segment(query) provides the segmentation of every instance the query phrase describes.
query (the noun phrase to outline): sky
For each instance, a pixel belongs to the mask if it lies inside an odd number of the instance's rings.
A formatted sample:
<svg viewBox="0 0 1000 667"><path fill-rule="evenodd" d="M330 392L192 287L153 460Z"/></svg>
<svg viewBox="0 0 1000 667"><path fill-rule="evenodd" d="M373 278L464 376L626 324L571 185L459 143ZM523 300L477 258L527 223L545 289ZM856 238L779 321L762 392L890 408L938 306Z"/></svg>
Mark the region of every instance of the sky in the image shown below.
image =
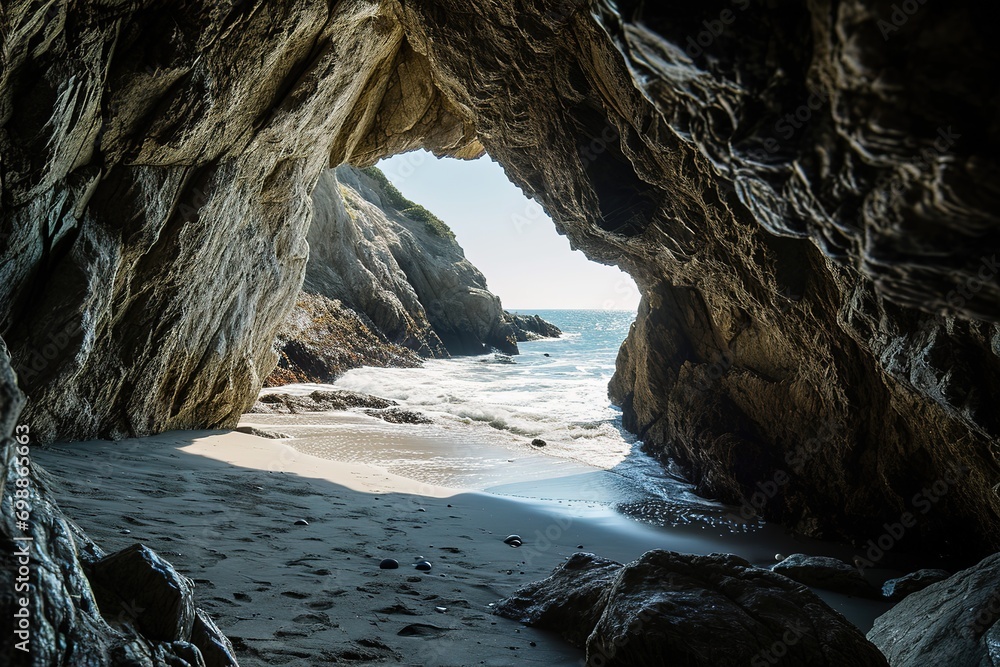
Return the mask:
<svg viewBox="0 0 1000 667"><path fill-rule="evenodd" d="M637 310L639 294L631 277L618 269L589 261L582 252L571 250L568 240L556 232L555 227L540 205L530 200L508 180L502 168L487 155L473 162L447 158L439 159L425 151L416 151L381 161L378 166L404 196L430 210L450 226L468 258L486 276L489 289L500 297L507 310L578 309Z"/></svg>

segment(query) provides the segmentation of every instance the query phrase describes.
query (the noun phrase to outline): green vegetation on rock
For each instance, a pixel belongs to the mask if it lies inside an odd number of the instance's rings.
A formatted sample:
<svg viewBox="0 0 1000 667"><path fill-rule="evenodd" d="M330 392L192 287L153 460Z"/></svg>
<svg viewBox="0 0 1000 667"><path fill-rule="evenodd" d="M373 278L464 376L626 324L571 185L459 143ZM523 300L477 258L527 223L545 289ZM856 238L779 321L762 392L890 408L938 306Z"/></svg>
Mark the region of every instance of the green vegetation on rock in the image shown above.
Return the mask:
<svg viewBox="0 0 1000 667"><path fill-rule="evenodd" d="M455 240L455 236L448 225L426 208L407 199L389 180L382 171L376 167L372 166L361 170L366 175L376 181L381 188L388 204L394 208L402 215L414 221L423 223L431 233L444 239Z"/></svg>

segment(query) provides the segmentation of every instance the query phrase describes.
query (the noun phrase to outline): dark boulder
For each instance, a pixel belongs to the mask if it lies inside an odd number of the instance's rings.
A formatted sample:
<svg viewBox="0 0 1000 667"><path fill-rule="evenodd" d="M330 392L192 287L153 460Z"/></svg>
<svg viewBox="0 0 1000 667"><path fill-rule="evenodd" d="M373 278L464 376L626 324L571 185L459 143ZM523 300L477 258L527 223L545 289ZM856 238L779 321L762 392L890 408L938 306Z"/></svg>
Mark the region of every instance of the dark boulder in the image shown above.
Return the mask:
<svg viewBox="0 0 1000 667"><path fill-rule="evenodd" d="M229 640L220 630L206 612L201 609L197 609L191 637L191 642L201 651L206 667L239 667L232 644Z"/></svg>
<svg viewBox="0 0 1000 667"><path fill-rule="evenodd" d="M589 635L599 619L606 603L605 597L615 577L622 567L620 563L588 553L576 553L565 563L561 565L546 579L523 586L509 597L497 603L493 613L532 626L557 632L574 645L583 647Z"/></svg>
<svg viewBox="0 0 1000 667"><path fill-rule="evenodd" d="M785 664L815 667L887 666L884 656L851 624L806 588L770 571L752 566L745 560L729 555L698 556L655 550L624 566L589 554L576 554L544 581L529 584L498 604L496 613L537 627L560 631L570 641L587 649L587 665L610 667L637 667L672 664L694 667L740 667L773 664L779 660Z"/></svg>
<svg viewBox="0 0 1000 667"><path fill-rule="evenodd" d="M877 619L868 637L887 657L893 667L995 667L1000 661L1000 553L985 559L975 566L909 595L891 610Z"/></svg>
<svg viewBox="0 0 1000 667"><path fill-rule="evenodd" d="M819 556L810 556L803 554L795 554L786 558L772 567L772 571L803 584L848 595L872 598L881 598L880 591L867 581L857 569L835 558Z"/></svg>
<svg viewBox="0 0 1000 667"><path fill-rule="evenodd" d="M113 623L135 627L145 638L165 642L190 640L195 619L193 584L188 578L176 572L173 567L145 545L137 544L96 561L90 568L90 579L102 615Z"/></svg>
<svg viewBox="0 0 1000 667"><path fill-rule="evenodd" d="M946 579L951 576L948 571L937 569L922 569L901 577L888 580L883 584L882 591L883 596L894 603L900 601L909 595L924 589L933 584Z"/></svg>

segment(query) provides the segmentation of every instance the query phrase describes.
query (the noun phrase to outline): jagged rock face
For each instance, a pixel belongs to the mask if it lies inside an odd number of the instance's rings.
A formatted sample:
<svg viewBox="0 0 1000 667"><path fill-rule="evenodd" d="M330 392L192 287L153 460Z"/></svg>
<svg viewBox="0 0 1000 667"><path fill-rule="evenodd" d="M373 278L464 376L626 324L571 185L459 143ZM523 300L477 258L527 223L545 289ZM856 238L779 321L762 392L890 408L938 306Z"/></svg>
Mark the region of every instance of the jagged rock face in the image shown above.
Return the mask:
<svg viewBox="0 0 1000 667"><path fill-rule="evenodd" d="M386 191L391 186L345 165L322 175L313 196L316 213L308 237L311 250L305 285L307 290L343 302L372 321L376 330L384 334L390 342L408 347L427 357L440 357L452 354L480 354L495 348L510 354L517 354L517 331L504 312L499 298L488 291L484 275L468 261L447 227L411 217L399 208L412 203L404 200L395 203Z"/></svg>
<svg viewBox="0 0 1000 667"><path fill-rule="evenodd" d="M934 664L943 667L992 667L1000 663L1000 555L993 555L972 567L912 594L891 610L877 619L868 637L887 657L892 667L915 667Z"/></svg>
<svg viewBox="0 0 1000 667"><path fill-rule="evenodd" d="M697 556L653 549L626 566L588 553L577 553L557 568L549 578L524 586L495 606L497 614L532 626L561 632L568 641L587 649L587 666L638 667L673 664L695 667L754 667L782 662L790 665L884 667L889 663L859 630L803 586L773 572L751 566L746 560L730 555Z"/></svg>
<svg viewBox="0 0 1000 667"><path fill-rule="evenodd" d="M384 335L370 321L366 323L361 316L338 301L334 301L320 295L302 292L299 296L295 307L278 330L275 345L279 364L264 382L267 387L306 382L331 383L348 370L363 366L386 367L414 367L420 365L421 359L413 351L387 341Z"/></svg>
<svg viewBox="0 0 1000 667"><path fill-rule="evenodd" d="M213 659L212 665L237 666L231 646L209 617L194 605L192 585L165 561L142 545L108 556L64 515L56 503L44 472L31 462L30 427L19 415L24 401L10 366L4 341L0 339L0 542L0 614L13 621L11 631L0 634L0 663L38 667L109 667L141 665L159 667L203 664L202 651ZM26 618L26 629L19 626L19 618Z"/></svg>
<svg viewBox="0 0 1000 667"><path fill-rule="evenodd" d="M992 253L997 244L995 69L989 23L973 8L930 2L895 18L892 2L811 2L792 8L751 0L686 3L535 1L397 0L296 1L189 4L164 7L6 3L0 113L3 192L0 320L31 402L27 414L43 438L150 432L172 427L231 425L275 362L269 346L303 278L314 187L329 164L367 165L384 155L421 146L465 158L487 149L525 191L541 200L561 230L595 261L617 264L634 275L645 297L621 357L611 393L651 450L676 457L707 493L742 502L811 534L876 540L907 512L919 517L900 543L943 554L1000 546L997 448L999 424L991 399L1000 388L1000 295Z"/></svg>

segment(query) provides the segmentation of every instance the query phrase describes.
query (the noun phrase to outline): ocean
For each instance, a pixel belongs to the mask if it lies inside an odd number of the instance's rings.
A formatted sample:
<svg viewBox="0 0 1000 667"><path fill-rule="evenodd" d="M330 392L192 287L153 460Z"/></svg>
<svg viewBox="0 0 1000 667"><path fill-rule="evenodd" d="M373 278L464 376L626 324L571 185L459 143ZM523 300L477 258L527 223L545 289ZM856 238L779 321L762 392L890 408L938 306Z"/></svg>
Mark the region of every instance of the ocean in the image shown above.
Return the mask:
<svg viewBox="0 0 1000 667"><path fill-rule="evenodd" d="M621 412L608 401L607 385L615 369L615 358L635 316L628 312L585 310L546 310L520 313L540 316L564 330L563 337L520 343L520 354L510 357L500 354L426 361L422 368L367 368L352 370L335 383L337 387L383 396L424 413L444 424L461 425L468 437L498 445L520 448L537 438L546 441L545 454L576 460L586 464L610 468L622 462L633 448L635 438L621 429Z"/></svg>

